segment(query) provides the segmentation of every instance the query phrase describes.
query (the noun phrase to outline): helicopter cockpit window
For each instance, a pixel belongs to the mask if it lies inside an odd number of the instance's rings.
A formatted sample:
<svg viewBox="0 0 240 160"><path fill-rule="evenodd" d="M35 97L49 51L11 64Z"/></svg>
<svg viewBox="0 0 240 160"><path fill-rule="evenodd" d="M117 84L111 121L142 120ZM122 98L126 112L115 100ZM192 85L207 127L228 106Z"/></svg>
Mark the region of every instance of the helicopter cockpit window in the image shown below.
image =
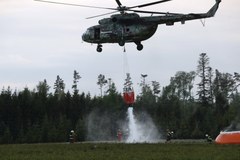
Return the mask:
<svg viewBox="0 0 240 160"><path fill-rule="evenodd" d="M87 29L85 33L86 35L90 35L90 29Z"/></svg>

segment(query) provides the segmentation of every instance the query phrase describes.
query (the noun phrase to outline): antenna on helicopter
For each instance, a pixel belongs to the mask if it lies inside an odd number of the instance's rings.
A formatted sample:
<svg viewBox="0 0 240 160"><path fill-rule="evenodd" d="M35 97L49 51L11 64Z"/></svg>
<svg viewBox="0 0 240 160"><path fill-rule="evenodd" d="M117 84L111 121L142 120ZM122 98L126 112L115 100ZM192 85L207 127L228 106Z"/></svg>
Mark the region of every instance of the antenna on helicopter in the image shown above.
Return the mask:
<svg viewBox="0 0 240 160"><path fill-rule="evenodd" d="M206 21L205 17L204 19L200 19L201 24L202 22L203 27L205 27Z"/></svg>

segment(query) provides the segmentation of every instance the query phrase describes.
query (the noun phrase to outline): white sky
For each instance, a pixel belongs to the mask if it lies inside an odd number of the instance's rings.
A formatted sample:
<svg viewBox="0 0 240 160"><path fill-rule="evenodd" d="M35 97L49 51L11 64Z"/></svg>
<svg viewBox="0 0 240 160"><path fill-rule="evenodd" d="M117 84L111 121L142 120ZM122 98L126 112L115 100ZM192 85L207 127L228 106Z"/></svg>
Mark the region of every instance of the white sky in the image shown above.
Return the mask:
<svg viewBox="0 0 240 160"><path fill-rule="evenodd" d="M116 44L103 44L103 53L96 52L96 45L89 44L82 41L81 36L85 30L89 27L97 24L98 20L103 17L87 20L84 18L108 12L107 10L102 10L60 5L37 2L32 0L0 0L0 88L9 86L13 89L21 90L26 86L32 89L37 85L39 81L46 79L52 88L58 74L63 79L66 84L66 90L71 90L74 69L78 71L82 77L79 83L79 88L81 92L90 92L92 96L100 93L96 83L98 74L103 74L108 78L112 78L116 84L118 91L122 91L125 74L123 48ZM160 25L155 35L148 40L143 42L144 48L141 52L137 51L134 43L126 44L127 53L129 68L137 93L139 90L140 74L148 74L147 80L150 81L154 80L160 82L162 87L168 85L171 76L174 76L177 71L189 71L196 70L197 62L199 58L199 54L203 52L207 53L210 58L210 64L213 69L219 69L220 72L226 72L231 73L236 72L240 73L240 16L240 0L223 0L214 18L206 19L206 25L204 28L199 20L189 21L184 25L177 23L173 26ZM215 2L214 0L174 0L167 3L144 8L147 10L164 11L182 13L198 13L207 12ZM90 0L56 0L54 1L89 5L93 5L107 7L117 7L115 0L96 1ZM152 2L145 0L121 0L122 4L129 6Z"/></svg>

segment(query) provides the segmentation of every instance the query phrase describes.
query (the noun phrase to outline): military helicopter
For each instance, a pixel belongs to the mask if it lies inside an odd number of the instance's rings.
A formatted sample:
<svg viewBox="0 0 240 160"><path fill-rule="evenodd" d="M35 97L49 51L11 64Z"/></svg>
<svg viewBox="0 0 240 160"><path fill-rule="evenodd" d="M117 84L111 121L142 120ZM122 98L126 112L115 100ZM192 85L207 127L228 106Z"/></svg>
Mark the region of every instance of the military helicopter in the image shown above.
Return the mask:
<svg viewBox="0 0 240 160"><path fill-rule="evenodd" d="M101 9L105 9L112 10L112 12L95 16L89 17L86 19L94 18L111 14L110 18L104 18L98 21L99 24L88 28L82 36L82 40L89 43L97 43L97 52L102 52L102 43L117 43L121 46L123 46L127 43L134 42L137 46L137 50L141 51L144 48L141 42L148 39L153 36L157 29L158 25L162 24L166 24L168 26L172 26L176 22L180 22L185 25L185 21L193 20L198 19L209 18L214 16L219 6L220 0L216 0L215 4L208 12L204 13L193 13L185 14L164 12L160 12L141 10L137 10L134 8L141 8L162 3L167 2L172 0L162 0L144 4L134 6L130 7L124 6L119 0L115 0L118 6L117 8L111 8L91 6L76 4L65 3L49 1L41 0L34 0L37 1L58 4L85 7ZM138 13L143 13L152 14L149 16L141 17ZM131 10L131 13L126 12ZM119 14L113 14L119 12ZM159 16L153 16L154 14Z"/></svg>

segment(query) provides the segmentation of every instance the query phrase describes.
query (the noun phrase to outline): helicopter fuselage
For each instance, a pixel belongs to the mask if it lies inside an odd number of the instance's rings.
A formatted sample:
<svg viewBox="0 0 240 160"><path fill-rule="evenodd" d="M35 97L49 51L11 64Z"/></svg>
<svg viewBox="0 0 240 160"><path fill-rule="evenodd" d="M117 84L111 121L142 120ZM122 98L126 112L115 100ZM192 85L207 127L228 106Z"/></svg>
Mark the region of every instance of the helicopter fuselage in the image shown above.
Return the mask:
<svg viewBox="0 0 240 160"><path fill-rule="evenodd" d="M106 18L99 20L99 25L96 25L89 28L87 30L83 35L82 38L85 42L92 43L102 44L103 43L117 43L121 46L122 46L127 42L135 42L136 44L140 44L140 42L145 40L149 38L156 32L158 25L159 24L153 23L149 23L149 21L146 21L137 14L136 13L132 13L130 14L122 14L112 15L111 18Z"/></svg>

